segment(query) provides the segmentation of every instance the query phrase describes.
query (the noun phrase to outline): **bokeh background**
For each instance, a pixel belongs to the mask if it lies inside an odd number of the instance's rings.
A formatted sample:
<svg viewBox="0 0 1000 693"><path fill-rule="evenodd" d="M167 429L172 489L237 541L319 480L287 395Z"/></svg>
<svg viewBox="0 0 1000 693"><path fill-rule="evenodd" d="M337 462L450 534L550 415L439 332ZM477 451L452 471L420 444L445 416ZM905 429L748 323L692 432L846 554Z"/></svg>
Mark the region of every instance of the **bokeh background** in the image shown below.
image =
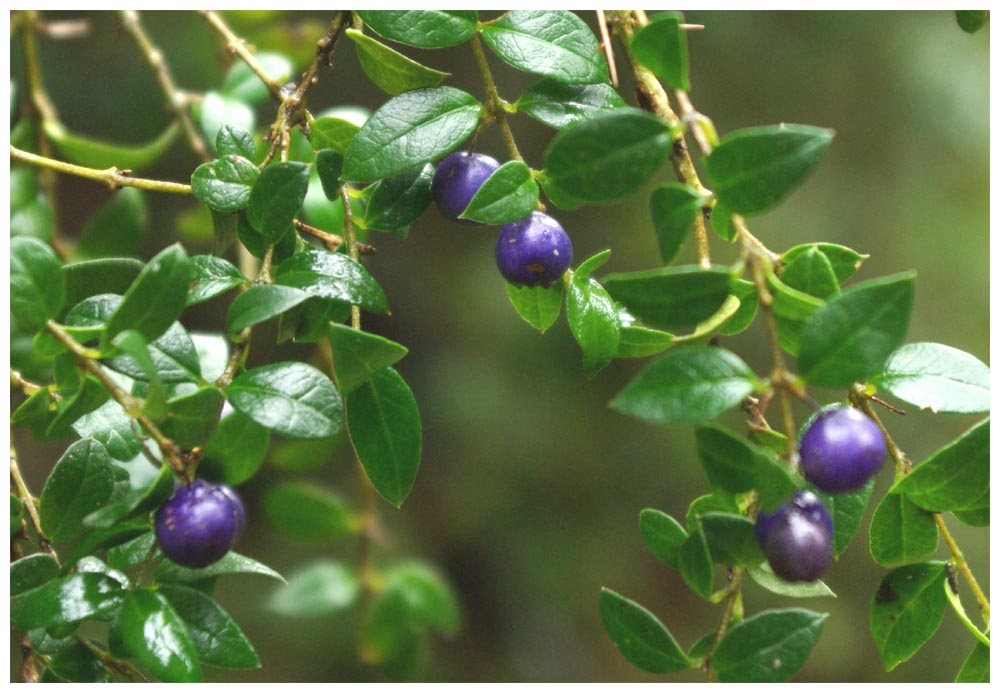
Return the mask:
<svg viewBox="0 0 1000 693"><path fill-rule="evenodd" d="M655 428L610 411L606 403L646 362L616 361L592 380L584 378L580 355L563 318L543 336L521 321L509 303L493 260L495 229L448 225L432 208L412 228L406 241L379 235L369 267L391 298L392 317L366 317L366 327L411 348L398 367L415 392L423 416L424 454L414 490L400 511L382 503L379 509L388 543L377 558L424 557L436 563L456 587L465 613L462 631L454 640L433 640L428 681L658 681L627 664L604 633L596 607L602 585L638 600L659 616L685 647L716 626L722 610L695 598L676 572L659 564L645 548L636 525L639 509L652 506L681 518L690 500L708 491L688 427ZM751 220L752 231L774 250L822 239L872 254L856 277L861 280L912 268L918 272L916 305L907 340L943 342L989 361L989 26L973 36L960 31L951 12L691 12L685 16L705 29L688 34L693 102L724 133L742 127L786 121L835 128L835 143L809 181L775 212ZM157 85L111 13L45 13L50 18L88 17L92 30L84 39L40 42L45 82L66 126L77 132L130 143L152 139L169 121ZM869 604L884 570L871 562L866 545L867 518L857 539L827 575L837 600L802 600L799 605L831 614L799 681L950 681L975 642L951 612L921 653L892 672L884 673L867 625ZM264 667L254 672L209 670L215 681L381 680L353 657L357 620L350 614L292 622L265 608L275 583L250 575L224 579L217 595L259 650ZM606 273L657 266L658 255L646 208L649 188L613 205L555 212L573 240L578 261L606 247L614 251ZM229 60L206 23L194 13L158 12L143 15L182 88L196 92L218 87ZM350 540L320 547L292 543L267 526L260 501L264 487L291 474L268 463L241 491L248 503L249 528L238 550L287 573L322 553L352 560L356 549ZM228 14L259 49L286 51L304 68L325 25L324 14L278 13ZM350 103L373 109L386 99L362 75L351 44L344 40L309 98L312 111ZM887 413L888 424L907 454L919 461L960 433L977 419L909 411L904 418ZM210 241L177 234L194 201L150 194L150 230L142 248L146 257L180 237L192 252L210 252ZM71 237L110 193L99 185L63 177L58 221ZM454 74L446 83L483 95L468 46L436 51L402 50L426 64ZM983 587L989 586L989 530L967 528L952 519L949 523ZM357 477L350 458L341 451L305 474L357 498ZM511 121L521 152L536 169L554 132L521 115ZM33 444L17 433L29 483L39 490L61 448ZM307 347L274 344L273 327L263 326L255 336L251 364L285 358L309 358ZM758 325L725 343L763 374L769 364L762 332ZM171 154L146 175L184 181L198 162L179 140ZM186 312L185 325L192 330L219 330L229 299L223 297ZM536 79L490 57L502 96L511 100ZM750 584L744 593L747 612L791 604ZM504 149L494 127L484 137L480 149L504 159ZM11 39L12 78L22 83L21 43ZM714 256L724 263L736 254L715 237ZM630 79L623 71L621 93L634 104ZM270 102L257 115L262 125L274 119ZM670 681L703 681L700 672L686 672ZM842 393L816 390L815 398L833 402ZM882 474L876 494L888 487L890 474ZM673 179L664 166L655 183ZM12 681L20 657L12 648ZM579 13L594 27L594 12ZM722 421L739 428L736 414ZM679 262L694 259L689 246Z"/></svg>

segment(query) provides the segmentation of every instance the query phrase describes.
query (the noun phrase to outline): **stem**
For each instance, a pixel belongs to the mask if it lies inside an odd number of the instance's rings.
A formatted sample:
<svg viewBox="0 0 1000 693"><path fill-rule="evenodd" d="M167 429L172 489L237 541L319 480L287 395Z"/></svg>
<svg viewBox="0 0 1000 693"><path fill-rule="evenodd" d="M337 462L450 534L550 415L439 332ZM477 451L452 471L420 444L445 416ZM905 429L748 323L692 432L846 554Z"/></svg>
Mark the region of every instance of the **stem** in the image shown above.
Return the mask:
<svg viewBox="0 0 1000 693"><path fill-rule="evenodd" d="M990 608L989 601L968 565L962 552L947 527L941 513L934 513L934 519L941 535L950 550L955 561L955 565L967 581L977 600L983 620L988 628L990 617Z"/></svg>
<svg viewBox="0 0 1000 693"><path fill-rule="evenodd" d="M136 44L147 63L153 69L162 90L166 96L168 105L179 122L193 151L205 162L211 159L207 145L192 120L188 111L186 99L177 86L159 48L151 40L142 25L137 11L132 10L120 10L120 15L122 26Z"/></svg>
<svg viewBox="0 0 1000 693"><path fill-rule="evenodd" d="M295 219L293 222L297 230L317 238L323 242L327 249L333 251L346 241L342 236L324 231ZM375 247L366 243L356 242L359 254L366 255L373 255L376 251Z"/></svg>
<svg viewBox="0 0 1000 693"><path fill-rule="evenodd" d="M192 190L190 185L171 182L130 177L128 170L122 170L115 167L102 170L84 167L23 151L11 145L10 150L11 158L35 166L104 183L113 190L125 187L132 187L159 192L181 194L191 194Z"/></svg>
<svg viewBox="0 0 1000 693"><path fill-rule="evenodd" d="M712 650L713 654L726 635L737 603L741 596L741 587L744 570L742 566L733 567L732 580L730 584L722 619L713 642ZM718 682L718 674L711 662L711 653L706 660L708 682Z"/></svg>
<svg viewBox="0 0 1000 693"><path fill-rule="evenodd" d="M509 154L512 159L524 162L517 146L507 118L507 113L504 107L505 103L499 94L485 55L479 35L477 33L472 36L471 46L484 86L487 96L487 107L490 114L496 119Z"/></svg>
<svg viewBox="0 0 1000 693"><path fill-rule="evenodd" d="M149 679L137 668L128 661L116 658L106 651L90 642L88 639L76 633L75 640L86 648L94 655L108 668L113 670L133 683L139 681L148 683Z"/></svg>
<svg viewBox="0 0 1000 693"><path fill-rule="evenodd" d="M41 549L58 562L58 557L50 541L43 531L35 499L27 487L20 470L18 462L18 457L11 432L10 451L10 476L17 495L25 508L37 535Z"/></svg>
<svg viewBox="0 0 1000 693"><path fill-rule="evenodd" d="M891 436L872 405L863 385L855 385L852 389L850 394L852 402L857 406L875 422L885 438L889 455L894 462L895 472L894 481L897 481L910 472L913 466L912 462L899 447Z"/></svg>
<svg viewBox="0 0 1000 693"><path fill-rule="evenodd" d="M246 41L234 33L215 11L201 10L199 12L217 32L225 38L227 43L226 48L227 52L237 55L260 79L264 83L272 97L278 101L284 101L284 95L281 84L267 73L246 46Z"/></svg>

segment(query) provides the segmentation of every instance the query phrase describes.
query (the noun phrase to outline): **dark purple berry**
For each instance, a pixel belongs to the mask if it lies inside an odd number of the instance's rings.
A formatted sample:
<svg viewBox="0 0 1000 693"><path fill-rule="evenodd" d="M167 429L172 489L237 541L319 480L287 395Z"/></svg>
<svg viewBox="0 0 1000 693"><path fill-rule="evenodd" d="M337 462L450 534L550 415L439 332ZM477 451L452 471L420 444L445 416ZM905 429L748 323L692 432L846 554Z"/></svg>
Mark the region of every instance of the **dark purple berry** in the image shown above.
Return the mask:
<svg viewBox="0 0 1000 693"><path fill-rule="evenodd" d="M227 486L195 481L189 485L179 486L174 493L155 513L155 533L159 547L169 559L180 565L195 568L204 567L220 559L231 549L242 532L245 524L245 511L242 502L234 491Z"/></svg>
<svg viewBox="0 0 1000 693"><path fill-rule="evenodd" d="M845 406L825 410L813 417L807 424L799 442L799 453L803 471L806 478L819 489L827 493L838 494L861 488L878 472L887 453L886 440L875 422L857 409Z"/></svg>
<svg viewBox="0 0 1000 693"><path fill-rule="evenodd" d="M833 560L833 523L828 510L816 495L808 491L800 491L774 513L759 512L756 523L756 537L774 573L788 582L811 582L821 578Z"/></svg>
<svg viewBox="0 0 1000 693"><path fill-rule="evenodd" d="M458 218L483 184L500 166L498 161L487 155L463 151L459 151L446 156L437 166L432 185L433 197L442 215L447 219L465 224L478 224L478 222Z"/></svg>
<svg viewBox="0 0 1000 693"><path fill-rule="evenodd" d="M499 270L507 281L517 286L550 286L562 277L572 262L572 245L569 237L558 222L550 216L536 211L525 219L507 224L502 227L496 246L496 258Z"/></svg>

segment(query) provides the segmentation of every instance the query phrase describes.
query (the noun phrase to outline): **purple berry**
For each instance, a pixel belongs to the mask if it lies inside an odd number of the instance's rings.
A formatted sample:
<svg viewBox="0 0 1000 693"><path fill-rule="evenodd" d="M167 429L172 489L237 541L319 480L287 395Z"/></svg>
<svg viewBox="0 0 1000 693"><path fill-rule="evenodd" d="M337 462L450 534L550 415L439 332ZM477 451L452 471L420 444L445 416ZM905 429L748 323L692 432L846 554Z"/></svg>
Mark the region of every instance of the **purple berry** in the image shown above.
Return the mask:
<svg viewBox="0 0 1000 693"><path fill-rule="evenodd" d="M774 573L786 581L795 582L811 582L821 578L833 560L833 522L828 510L816 495L808 491L800 491L774 513L759 512L756 523L756 537Z"/></svg>
<svg viewBox="0 0 1000 693"><path fill-rule="evenodd" d="M446 156L437 166L432 185L433 197L442 215L449 220L470 225L480 223L470 220L458 219L459 215L464 211L475 194L492 173L500 167L499 162L490 156L466 151L459 151Z"/></svg>
<svg viewBox="0 0 1000 693"><path fill-rule="evenodd" d="M507 281L517 286L550 286L562 277L572 262L572 245L569 237L558 222L550 216L536 211L524 219L503 226L497 241L496 258L500 272Z"/></svg>
<svg viewBox="0 0 1000 693"><path fill-rule="evenodd" d="M242 532L245 524L245 512L242 501L230 487L196 480L189 485L179 486L174 493L155 513L155 532L158 544L165 555L177 564L194 568L204 567L220 559L231 549Z"/></svg>
<svg viewBox="0 0 1000 693"><path fill-rule="evenodd" d="M887 453L886 440L875 422L857 409L842 406L822 411L807 422L799 443L799 453L803 471L806 478L819 489L827 493L838 494L858 489L865 485L879 470Z"/></svg>

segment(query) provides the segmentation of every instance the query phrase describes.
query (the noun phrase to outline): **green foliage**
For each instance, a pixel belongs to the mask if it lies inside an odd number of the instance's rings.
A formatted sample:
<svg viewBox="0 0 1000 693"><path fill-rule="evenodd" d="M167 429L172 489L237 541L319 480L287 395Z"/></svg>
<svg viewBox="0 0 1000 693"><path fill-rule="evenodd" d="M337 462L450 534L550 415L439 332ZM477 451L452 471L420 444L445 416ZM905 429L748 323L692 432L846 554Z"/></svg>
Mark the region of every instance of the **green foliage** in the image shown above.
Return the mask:
<svg viewBox="0 0 1000 693"><path fill-rule="evenodd" d="M316 485L302 482L286 481L274 485L269 488L264 500L265 511L270 523L285 535L297 540L307 542L331 542L355 528L355 520L349 506L339 495Z"/></svg>
<svg viewBox="0 0 1000 693"><path fill-rule="evenodd" d="M401 43L422 48L440 48L460 44L471 38L476 29L477 15L475 11L462 10L457 11L416 10L414 11L359 11L358 13L366 25L382 36Z"/></svg>
<svg viewBox="0 0 1000 693"><path fill-rule="evenodd" d="M700 212L703 202L702 196L688 186L675 183L668 183L657 187L650 196L649 209L653 227L658 239L661 259L665 265L670 263L676 256L696 217Z"/></svg>
<svg viewBox="0 0 1000 693"><path fill-rule="evenodd" d="M59 259L51 248L39 240L28 237L13 238L10 245L10 308L15 317L30 329L37 330L43 328L47 319L57 316L64 304L66 296L65 279L61 271Z"/></svg>
<svg viewBox="0 0 1000 693"><path fill-rule="evenodd" d="M518 112L522 112L555 129L562 129L587 119L600 112L626 106L626 103L610 85L601 83L593 84L569 84L550 78L546 78L536 83L523 92L514 105Z"/></svg>
<svg viewBox="0 0 1000 693"><path fill-rule="evenodd" d="M538 204L539 190L527 165L518 161L511 161L504 164L490 176L476 192L465 210L458 217L462 219L469 219L492 225L498 225L521 220L530 214Z"/></svg>
<svg viewBox="0 0 1000 693"><path fill-rule="evenodd" d="M323 438L337 434L343 418L343 403L339 392L323 373L306 364L298 362L282 362L253 369L235 378L227 390L227 398L234 408L262 426L292 438Z"/></svg>
<svg viewBox="0 0 1000 693"><path fill-rule="evenodd" d="M722 682L742 681L747 682L781 682L789 680L804 664L819 635L827 615L800 609L781 609L763 611L735 625L715 650L713 661Z"/></svg>
<svg viewBox="0 0 1000 693"><path fill-rule="evenodd" d="M549 287L516 287L509 283L505 283L507 294L512 304L520 316L533 327L543 333L553 325L561 312L563 292L563 285L558 282Z"/></svg>
<svg viewBox="0 0 1000 693"><path fill-rule="evenodd" d="M889 573L880 584L871 602L870 627L887 672L891 670L914 655L919 648L932 636L941 623L946 607L945 593L942 588L945 580L945 564L941 562L929 562L909 565L898 568Z"/></svg>
<svg viewBox="0 0 1000 693"><path fill-rule="evenodd" d="M289 575L288 583L273 592L269 602L270 609L283 616L294 618L320 618L343 610L354 604L360 591L358 578L352 569L340 562L324 559L315 562Z"/></svg>
<svg viewBox="0 0 1000 693"><path fill-rule="evenodd" d="M905 344L891 353L882 372L871 377L872 382L905 402L936 413L977 413L988 412L990 407L989 380L989 368L972 355L942 344L928 343Z"/></svg>
<svg viewBox="0 0 1000 693"><path fill-rule="evenodd" d="M359 63L367 76L385 92L394 95L417 88L437 86L448 74L443 72L426 67L359 31L348 29L345 33L348 38L354 42Z"/></svg>
<svg viewBox="0 0 1000 693"><path fill-rule="evenodd" d="M604 587L600 599L600 612L604 627L623 655L630 663L646 671L657 673L670 673L690 667L690 661L673 636L654 615L640 605Z"/></svg>
<svg viewBox="0 0 1000 693"><path fill-rule="evenodd" d="M615 304L602 285L590 277L591 273L604 264L610 258L610 251L605 251L585 261L572 275L567 284L566 295L567 319L570 329L583 352L584 370L588 377L593 377L600 370L607 366L616 355L620 338L620 324Z"/></svg>
<svg viewBox="0 0 1000 693"><path fill-rule="evenodd" d="M636 31L630 46L634 58L647 68L665 84L677 89L690 90L689 78L686 31L679 26L683 21L683 15L675 12L660 12L650 17L650 23Z"/></svg>
<svg viewBox="0 0 1000 693"><path fill-rule="evenodd" d="M668 330L694 326L710 317L723 305L729 294L733 278L732 274L728 268L717 267L706 269L693 266L679 266L608 275L604 282L612 298L621 303L634 315L645 322Z"/></svg>
<svg viewBox="0 0 1000 693"><path fill-rule="evenodd" d="M937 550L938 540L938 532L932 514L915 505L904 495L896 493L888 493L878 505L871 521L869 543L871 555L878 564L889 567L915 562L930 557Z"/></svg>

